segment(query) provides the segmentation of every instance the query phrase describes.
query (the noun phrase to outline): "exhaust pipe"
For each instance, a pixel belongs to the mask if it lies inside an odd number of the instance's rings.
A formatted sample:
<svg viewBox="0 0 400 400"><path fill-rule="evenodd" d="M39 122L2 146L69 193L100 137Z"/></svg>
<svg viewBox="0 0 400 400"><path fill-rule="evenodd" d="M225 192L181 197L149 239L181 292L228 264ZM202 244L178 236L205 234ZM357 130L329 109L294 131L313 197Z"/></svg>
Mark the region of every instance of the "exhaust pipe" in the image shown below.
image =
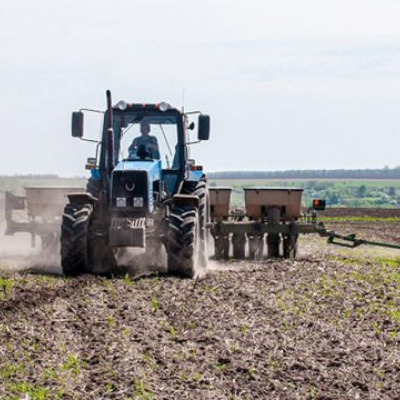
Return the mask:
<svg viewBox="0 0 400 400"><path fill-rule="evenodd" d="M107 143L108 157L107 168L110 176L114 168L114 142L113 119L113 115L112 106L111 91L107 89L106 93L107 103L107 116L108 114L107 123Z"/></svg>

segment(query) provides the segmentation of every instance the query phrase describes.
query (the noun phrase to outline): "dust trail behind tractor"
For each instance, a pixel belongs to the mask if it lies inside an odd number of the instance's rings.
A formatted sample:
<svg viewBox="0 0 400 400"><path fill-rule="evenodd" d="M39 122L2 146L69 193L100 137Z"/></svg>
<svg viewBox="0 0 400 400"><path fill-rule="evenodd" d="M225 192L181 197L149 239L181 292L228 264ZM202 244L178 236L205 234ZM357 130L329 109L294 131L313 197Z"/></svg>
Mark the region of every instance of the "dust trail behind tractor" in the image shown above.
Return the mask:
<svg viewBox="0 0 400 400"><path fill-rule="evenodd" d="M72 192L82 192L84 189L72 187L25 187L26 196L17 196L9 192L5 192L5 208L6 230L5 234L10 236L22 232L31 234L31 247L36 247L36 237L39 236L41 240L41 245L43 250L54 250L58 248L60 239L60 234L61 220L67 199L66 195Z"/></svg>

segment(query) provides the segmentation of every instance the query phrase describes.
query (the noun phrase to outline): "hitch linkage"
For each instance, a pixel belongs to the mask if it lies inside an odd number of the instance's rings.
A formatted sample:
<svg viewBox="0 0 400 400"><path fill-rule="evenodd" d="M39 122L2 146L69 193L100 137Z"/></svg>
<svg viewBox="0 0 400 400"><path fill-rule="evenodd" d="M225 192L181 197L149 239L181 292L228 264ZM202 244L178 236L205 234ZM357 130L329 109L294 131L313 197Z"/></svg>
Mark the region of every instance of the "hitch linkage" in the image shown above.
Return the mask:
<svg viewBox="0 0 400 400"><path fill-rule="evenodd" d="M339 234L334 231L324 231L319 234L322 236L328 236L327 243L348 248L355 248L361 245L369 245L388 248L400 249L400 245L392 243L379 242L361 239L356 239L356 234L342 235Z"/></svg>

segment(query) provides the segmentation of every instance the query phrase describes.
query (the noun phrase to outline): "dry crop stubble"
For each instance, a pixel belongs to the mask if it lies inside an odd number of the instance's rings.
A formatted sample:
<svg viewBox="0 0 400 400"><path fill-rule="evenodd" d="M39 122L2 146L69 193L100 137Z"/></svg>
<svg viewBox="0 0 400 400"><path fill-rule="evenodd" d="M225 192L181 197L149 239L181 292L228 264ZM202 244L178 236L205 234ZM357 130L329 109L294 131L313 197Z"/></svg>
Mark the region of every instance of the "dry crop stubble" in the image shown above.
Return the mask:
<svg viewBox="0 0 400 400"><path fill-rule="evenodd" d="M398 352L400 323L398 252L365 247L352 251L328 246L323 239L309 236L301 238L300 254L298 260L215 263L216 267L201 281L164 276L106 278L87 275L74 279L9 271L1 274L0 289L0 384L0 397L18 398L29 392L32 398L67 398L223 399L270 398L395 399L400 389L400 357ZM382 237L391 242L392 232L396 236L397 226L384 224ZM364 233L374 235L381 222L377 222ZM343 228L353 232L354 226L349 222Z"/></svg>

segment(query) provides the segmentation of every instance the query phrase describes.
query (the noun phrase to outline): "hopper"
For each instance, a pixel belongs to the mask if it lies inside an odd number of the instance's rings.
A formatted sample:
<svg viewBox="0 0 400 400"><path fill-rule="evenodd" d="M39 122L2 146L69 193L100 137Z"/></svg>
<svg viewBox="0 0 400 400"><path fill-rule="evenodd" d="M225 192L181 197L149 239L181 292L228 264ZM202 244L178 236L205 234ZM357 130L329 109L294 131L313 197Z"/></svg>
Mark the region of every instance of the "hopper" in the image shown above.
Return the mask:
<svg viewBox="0 0 400 400"><path fill-rule="evenodd" d="M211 215L212 219L220 220L228 217L230 212L230 200L232 189L225 187L212 187L214 188L209 188L211 209Z"/></svg>
<svg viewBox="0 0 400 400"><path fill-rule="evenodd" d="M245 188L245 197L246 215L252 219L257 220L267 216L270 209L279 209L281 220L292 220L301 216L302 197L303 189L279 188Z"/></svg>

